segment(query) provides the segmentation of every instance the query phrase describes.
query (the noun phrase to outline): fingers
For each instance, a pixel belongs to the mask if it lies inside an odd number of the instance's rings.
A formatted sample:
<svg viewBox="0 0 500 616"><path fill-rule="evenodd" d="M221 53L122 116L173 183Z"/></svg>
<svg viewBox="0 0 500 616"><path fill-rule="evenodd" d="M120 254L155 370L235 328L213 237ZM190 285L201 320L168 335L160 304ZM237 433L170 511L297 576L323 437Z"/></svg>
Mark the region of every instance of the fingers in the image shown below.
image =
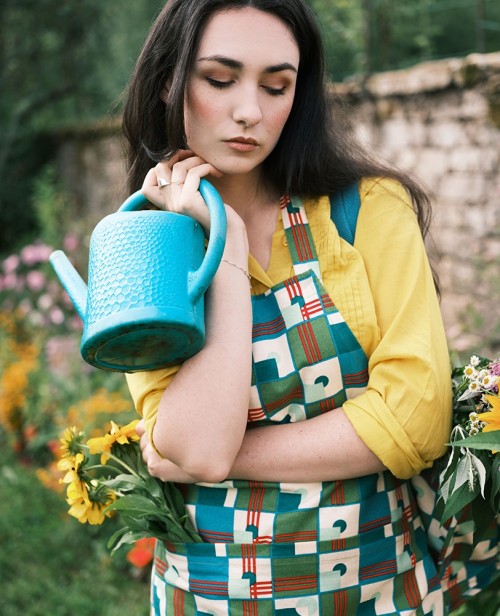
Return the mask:
<svg viewBox="0 0 500 616"><path fill-rule="evenodd" d="M141 191L147 199L161 209L190 216L199 222L208 237L210 226L210 220L207 208L199 191L200 179L205 176L222 177L223 175L217 168L189 150L180 150L170 158L159 163L147 173Z"/></svg>
<svg viewBox="0 0 500 616"><path fill-rule="evenodd" d="M185 182L187 175L190 170L199 166L203 166L204 170L201 176L212 175L215 177L222 177L223 174L215 167L189 150L181 150L167 160L160 161L153 169L148 172L142 188L142 192L153 197L155 201L159 201L160 193L164 188L176 186L180 186Z"/></svg>
<svg viewBox="0 0 500 616"><path fill-rule="evenodd" d="M135 430L139 437L141 437L145 432L145 423L144 419L141 419L137 424L135 428Z"/></svg>
<svg viewBox="0 0 500 616"><path fill-rule="evenodd" d="M165 186L178 187L185 183L188 175L193 170L198 171L194 176L199 178L208 175L212 175L216 177L222 177L222 173L215 168L212 164L208 163L200 157L192 155L178 160L172 159L160 162L155 168L157 177L157 186L166 181Z"/></svg>

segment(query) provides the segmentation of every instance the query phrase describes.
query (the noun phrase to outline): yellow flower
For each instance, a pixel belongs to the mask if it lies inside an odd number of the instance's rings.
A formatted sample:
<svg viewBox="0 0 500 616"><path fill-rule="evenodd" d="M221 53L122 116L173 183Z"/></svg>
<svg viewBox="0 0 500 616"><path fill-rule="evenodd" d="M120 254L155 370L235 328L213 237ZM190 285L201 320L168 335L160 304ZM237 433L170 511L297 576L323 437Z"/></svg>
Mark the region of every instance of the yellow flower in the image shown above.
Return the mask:
<svg viewBox="0 0 500 616"><path fill-rule="evenodd" d="M87 442L91 454L101 453L101 464L105 464L110 456L112 446L116 443L123 445L133 441L139 440L139 437L135 430L135 428L139 420L134 420L134 421L125 426L120 428L115 422L111 421L111 427L110 432L101 437L90 438Z"/></svg>
<svg viewBox="0 0 500 616"><path fill-rule="evenodd" d="M60 480L63 484L64 483L80 482L80 474L81 466L84 460L84 455L81 453L79 453L74 456L66 457L61 459L57 464L58 470L62 471L66 471L66 475Z"/></svg>
<svg viewBox="0 0 500 616"><path fill-rule="evenodd" d="M492 410L478 415L478 419L483 422L487 424L483 429L483 432L493 431L500 430L500 397L491 395L484 396L492 408Z"/></svg>
<svg viewBox="0 0 500 616"><path fill-rule="evenodd" d="M82 449L83 436L83 432L78 430L75 426L73 426L66 429L60 439L61 444L60 448L62 457L69 457L74 456L79 453Z"/></svg>
<svg viewBox="0 0 500 616"><path fill-rule="evenodd" d="M72 482L68 485L66 495L68 504L72 505L80 501L85 501L90 502L89 499L87 487L83 481L79 480Z"/></svg>
<svg viewBox="0 0 500 616"><path fill-rule="evenodd" d="M116 498L115 494L99 489L89 492L86 485L81 482L73 482L68 486L67 495L67 501L70 506L68 514L76 518L82 523L88 523L92 525L99 525L103 523L106 516L112 515L111 512L104 513L105 508L112 503Z"/></svg>

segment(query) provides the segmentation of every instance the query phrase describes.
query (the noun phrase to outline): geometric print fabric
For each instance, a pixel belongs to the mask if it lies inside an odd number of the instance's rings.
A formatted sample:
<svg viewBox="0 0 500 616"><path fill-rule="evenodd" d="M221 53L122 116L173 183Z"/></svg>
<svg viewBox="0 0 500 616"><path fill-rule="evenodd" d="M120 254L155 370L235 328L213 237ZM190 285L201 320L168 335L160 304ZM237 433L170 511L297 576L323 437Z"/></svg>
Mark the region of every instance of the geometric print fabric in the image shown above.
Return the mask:
<svg viewBox="0 0 500 616"><path fill-rule="evenodd" d="M349 480L303 484L230 480L216 484L181 485L187 509L205 543L197 544L157 544L152 586L152 614L159 615L210 614L255 616L277 614L339 615L444 614L442 593L410 484L386 472ZM253 357L248 426L276 425L305 420L341 407L345 400L364 392L368 377L366 355L321 284L317 256L302 202L296 199L283 200L281 214L296 275L253 299Z"/></svg>

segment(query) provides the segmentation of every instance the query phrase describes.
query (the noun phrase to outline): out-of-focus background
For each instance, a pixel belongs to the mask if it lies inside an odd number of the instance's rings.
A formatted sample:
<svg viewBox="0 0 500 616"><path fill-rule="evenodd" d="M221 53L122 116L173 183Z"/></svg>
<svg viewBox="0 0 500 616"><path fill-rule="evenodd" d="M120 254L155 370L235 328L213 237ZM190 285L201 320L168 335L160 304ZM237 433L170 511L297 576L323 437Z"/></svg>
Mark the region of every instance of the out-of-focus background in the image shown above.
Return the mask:
<svg viewBox="0 0 500 616"><path fill-rule="evenodd" d="M81 525L67 514L57 463L59 438L66 425L76 425L92 433L113 420L123 423L135 417L122 376L93 370L78 357L81 324L46 262L51 249L63 247L85 277L89 235L99 218L116 210L126 196L124 159L120 131L121 97L146 33L164 3L159 0L1 0L0 5L0 495L0 547L1 613L6 616L137 615L147 613L147 574L151 557L148 544L131 552L125 548L110 560L105 541L115 528L112 520L101 526ZM370 151L418 177L433 195L434 215L428 247L441 283L443 316L451 350L457 350L465 360L471 352L494 358L500 351L500 7L497 0L310 0L324 32L329 74L351 126ZM500 605L498 586L461 609L460 614L496 615Z"/></svg>

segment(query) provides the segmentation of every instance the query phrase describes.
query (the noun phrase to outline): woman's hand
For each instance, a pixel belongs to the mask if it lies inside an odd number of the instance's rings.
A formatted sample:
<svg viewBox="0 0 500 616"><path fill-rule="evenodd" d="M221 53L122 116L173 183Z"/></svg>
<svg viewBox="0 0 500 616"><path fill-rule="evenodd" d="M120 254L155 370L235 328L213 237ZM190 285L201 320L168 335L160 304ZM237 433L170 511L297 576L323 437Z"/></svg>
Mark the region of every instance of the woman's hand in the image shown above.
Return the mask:
<svg viewBox="0 0 500 616"><path fill-rule="evenodd" d="M140 438L140 445L144 462L147 464L148 470L151 475L158 478L163 481L182 483L195 483L196 479L192 477L176 465L165 458L161 458L151 445L145 431L145 424L143 419L136 425L136 431Z"/></svg>
<svg viewBox="0 0 500 616"><path fill-rule="evenodd" d="M179 150L170 159L162 161L149 171L144 181L141 191L146 198L158 207L169 211L187 215L198 221L208 236L210 226L210 219L208 209L199 191L199 187L201 178L210 175L221 178L223 174L212 165L196 155L191 150Z"/></svg>

